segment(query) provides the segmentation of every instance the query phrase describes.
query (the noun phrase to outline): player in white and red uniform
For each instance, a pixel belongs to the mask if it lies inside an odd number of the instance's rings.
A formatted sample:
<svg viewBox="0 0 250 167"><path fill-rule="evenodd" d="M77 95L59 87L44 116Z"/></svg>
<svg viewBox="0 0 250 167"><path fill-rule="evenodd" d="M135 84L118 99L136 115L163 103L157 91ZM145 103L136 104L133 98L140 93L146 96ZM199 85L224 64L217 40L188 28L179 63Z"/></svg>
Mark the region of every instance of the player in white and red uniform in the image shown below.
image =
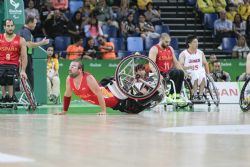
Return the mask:
<svg viewBox="0 0 250 167"><path fill-rule="evenodd" d="M14 76L18 73L17 69L19 66L19 60L21 60L21 77L27 78L25 71L27 64L27 57L26 42L23 38L19 36L14 33L15 26L13 21L10 19L8 19L4 21L4 28L5 32L4 34L0 34L0 84L2 88L2 96L1 101L6 102L11 102L15 101L13 98L14 93L13 92L13 86ZM9 95L7 97L6 92L6 88L7 86Z"/></svg>
<svg viewBox="0 0 250 167"><path fill-rule="evenodd" d="M191 82L193 86L193 88L194 98L198 100L203 98L203 93L206 81L206 72L209 73L208 64L205 57L204 53L200 50L198 48L198 40L196 36L188 36L186 42L188 48L181 52L179 56L179 60L184 69L185 69L190 76L191 78ZM199 86L199 95L197 94L197 90Z"/></svg>

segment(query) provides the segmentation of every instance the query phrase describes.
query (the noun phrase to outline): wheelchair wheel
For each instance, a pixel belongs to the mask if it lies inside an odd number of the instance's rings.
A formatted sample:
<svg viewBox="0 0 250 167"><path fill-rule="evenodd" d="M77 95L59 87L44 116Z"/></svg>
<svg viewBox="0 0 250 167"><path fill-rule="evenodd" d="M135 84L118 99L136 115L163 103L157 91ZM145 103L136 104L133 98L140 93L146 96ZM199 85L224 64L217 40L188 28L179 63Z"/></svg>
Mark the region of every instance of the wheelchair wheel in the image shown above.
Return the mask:
<svg viewBox="0 0 250 167"><path fill-rule="evenodd" d="M242 110L242 111L246 112L246 111L250 110L250 77L244 84L241 91L240 96L240 106Z"/></svg>
<svg viewBox="0 0 250 167"><path fill-rule="evenodd" d="M21 84L26 96L28 103L29 101L28 110L32 109L33 111L36 110L37 106L35 97L33 92L30 86L30 85L26 79L22 78L21 79L21 83L23 84Z"/></svg>
<svg viewBox="0 0 250 167"><path fill-rule="evenodd" d="M211 99L216 106L220 106L219 105L220 102L219 93L214 83L214 81L212 77L208 75L206 75L207 81L207 83L206 87L209 94L211 98Z"/></svg>
<svg viewBox="0 0 250 167"><path fill-rule="evenodd" d="M160 84L160 74L157 66L152 60L145 56L139 55L141 56L136 56L132 55L124 59L119 63L115 73L115 77L117 84L117 85L121 92L129 98L131 98L137 100L141 100L146 99L152 96L157 90ZM148 68L150 65L153 69Z"/></svg>

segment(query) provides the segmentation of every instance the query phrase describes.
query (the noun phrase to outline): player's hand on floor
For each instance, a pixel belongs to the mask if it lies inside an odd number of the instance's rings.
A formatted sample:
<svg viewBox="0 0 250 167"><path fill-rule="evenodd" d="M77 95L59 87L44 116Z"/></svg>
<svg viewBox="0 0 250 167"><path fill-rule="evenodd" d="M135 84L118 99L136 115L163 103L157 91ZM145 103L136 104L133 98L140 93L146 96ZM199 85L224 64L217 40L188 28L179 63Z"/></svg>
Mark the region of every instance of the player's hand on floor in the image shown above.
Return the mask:
<svg viewBox="0 0 250 167"><path fill-rule="evenodd" d="M107 115L107 112L106 111L102 111L97 114L99 115Z"/></svg>
<svg viewBox="0 0 250 167"><path fill-rule="evenodd" d="M61 112L57 112L53 114L55 115L65 115L67 113L63 111Z"/></svg>

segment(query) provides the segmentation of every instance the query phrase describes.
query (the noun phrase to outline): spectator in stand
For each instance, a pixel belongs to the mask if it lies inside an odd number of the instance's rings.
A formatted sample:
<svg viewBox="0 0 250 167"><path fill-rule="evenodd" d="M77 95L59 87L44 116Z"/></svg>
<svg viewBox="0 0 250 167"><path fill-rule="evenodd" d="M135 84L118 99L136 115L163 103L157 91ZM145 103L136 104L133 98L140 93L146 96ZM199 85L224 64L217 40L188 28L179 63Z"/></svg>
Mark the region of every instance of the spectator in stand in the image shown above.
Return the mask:
<svg viewBox="0 0 250 167"><path fill-rule="evenodd" d="M68 8L68 0L50 0L52 3L53 8L63 10L67 10Z"/></svg>
<svg viewBox="0 0 250 167"><path fill-rule="evenodd" d="M152 2L149 2L146 6L146 12L144 14L146 18L146 21L152 24L153 25L162 25L162 23L160 9L155 9Z"/></svg>
<svg viewBox="0 0 250 167"><path fill-rule="evenodd" d="M44 35L50 38L55 38L57 36L62 36L66 34L67 32L67 21L63 15L59 10L55 10L54 12L50 12L50 13L47 17L46 21L45 21L43 29Z"/></svg>
<svg viewBox="0 0 250 167"><path fill-rule="evenodd" d="M134 17L132 12L128 14L127 19L121 22L121 35L126 38L127 37L135 36L139 36L140 32L139 28L136 25L133 20Z"/></svg>
<svg viewBox="0 0 250 167"><path fill-rule="evenodd" d="M47 48L47 91L49 98L50 101L53 101L54 104L57 104L58 102L58 98L60 94L60 82L58 70L59 70L59 63L57 58L56 57L54 53L54 48L51 46Z"/></svg>
<svg viewBox="0 0 250 167"><path fill-rule="evenodd" d="M247 55L250 50L247 44L246 40L244 36L239 36L238 39L237 43L234 47L233 49L232 56L234 58L246 58Z"/></svg>
<svg viewBox="0 0 250 167"><path fill-rule="evenodd" d="M214 7L216 12L220 12L224 10L225 10L226 6L227 5L226 0L213 0L213 5Z"/></svg>
<svg viewBox="0 0 250 167"><path fill-rule="evenodd" d="M37 24L34 30L33 29L33 34L35 37L39 36L43 36L42 28L41 24L40 15L38 9L34 8L35 5L33 0L30 0L28 3L28 8L25 9L25 19L26 19L31 16L32 17L33 17L37 20Z"/></svg>
<svg viewBox="0 0 250 167"><path fill-rule="evenodd" d="M243 20L247 20L247 18L250 14L250 0L244 0L244 4L240 5L239 8L239 12Z"/></svg>
<svg viewBox="0 0 250 167"><path fill-rule="evenodd" d="M145 21L145 16L144 14L140 14L139 19L139 28L141 36L141 37L145 39L147 37L155 38L159 38L160 36L160 34L156 33L154 29L154 26L149 23Z"/></svg>
<svg viewBox="0 0 250 167"><path fill-rule="evenodd" d="M229 73L226 72L222 70L221 64L218 60L214 62L214 69L211 74L211 75L215 82L230 82L231 80Z"/></svg>
<svg viewBox="0 0 250 167"><path fill-rule="evenodd" d="M84 48L82 47L83 43L83 39L79 36L75 38L76 42L75 43L68 46L66 50L67 53L66 58L67 59L72 60L81 59L84 51Z"/></svg>
<svg viewBox="0 0 250 167"><path fill-rule="evenodd" d="M99 47L95 46L95 41L93 37L89 37L87 41L86 47L83 49L85 50L84 55L85 53L84 57L89 57L89 59L99 59L98 48Z"/></svg>
<svg viewBox="0 0 250 167"><path fill-rule="evenodd" d="M246 22L243 20L242 19L240 14L236 14L234 18L233 25L233 30L236 36L238 37L242 35L245 35L246 29Z"/></svg>
<svg viewBox="0 0 250 167"><path fill-rule="evenodd" d="M75 38L79 36L84 37L84 32L82 31L83 29L82 20L82 16L80 11L77 11L69 22L67 27L68 31L68 32L70 36L74 43L75 42L76 42Z"/></svg>
<svg viewBox="0 0 250 167"><path fill-rule="evenodd" d="M213 66L215 61L217 61L217 58L215 54L211 54L213 55L210 55L208 63L209 71L213 71L214 70L214 66Z"/></svg>
<svg viewBox="0 0 250 167"><path fill-rule="evenodd" d="M90 4L90 0L86 0L83 5L82 8L79 9L80 13L81 11L82 18L82 22L83 26L88 24L88 23L90 20L91 13L92 13Z"/></svg>
<svg viewBox="0 0 250 167"><path fill-rule="evenodd" d="M54 8L52 6L52 2L48 1L44 2L42 6L41 5L39 9L40 13L40 19L42 24L44 24L45 20L46 20L48 15L52 12L54 12Z"/></svg>
<svg viewBox="0 0 250 167"><path fill-rule="evenodd" d="M103 59L107 59L112 60L116 59L116 57L114 45L112 42L106 42L106 40L104 36L98 36L98 43L100 44L99 46L99 50L101 53L101 58Z"/></svg>
<svg viewBox="0 0 250 167"><path fill-rule="evenodd" d="M152 2L152 0L137 0L137 4L139 8L139 14L144 14L146 10L146 5L150 2Z"/></svg>
<svg viewBox="0 0 250 167"><path fill-rule="evenodd" d="M233 34L232 27L232 23L231 21L226 19L226 11L221 11L219 15L220 16L219 19L217 19L214 23L214 30L215 38L218 42L222 42L222 38L225 37L230 37L234 36L231 34ZM222 49L221 46L221 45L217 48Z"/></svg>
<svg viewBox="0 0 250 167"><path fill-rule="evenodd" d="M38 24L40 24L41 23L40 18L39 11L38 10L34 8L34 1L32 0L30 0L28 4L28 8L25 9L25 18L27 19L28 16L32 16L32 17L36 18Z"/></svg>
<svg viewBox="0 0 250 167"><path fill-rule="evenodd" d="M137 25L139 21L139 9L136 2L132 1L130 2L129 3L129 12L132 12L134 15L134 20Z"/></svg>
<svg viewBox="0 0 250 167"><path fill-rule="evenodd" d="M120 9L119 7L119 12L116 14L118 15L117 18L118 20L122 21L126 20L129 13L133 13L134 12L129 12L129 4L127 0L121 0Z"/></svg>
<svg viewBox="0 0 250 167"><path fill-rule="evenodd" d="M250 14L247 18L246 23L246 33L245 33L248 45L250 46Z"/></svg>
<svg viewBox="0 0 250 167"><path fill-rule="evenodd" d="M197 0L197 4L198 10L202 12L203 13L215 13L215 10L212 0Z"/></svg>
<svg viewBox="0 0 250 167"><path fill-rule="evenodd" d="M238 12L237 6L236 6L233 4L228 4L226 8L226 12L227 10L226 14L226 18L229 20L233 22L235 17L235 16Z"/></svg>
<svg viewBox="0 0 250 167"><path fill-rule="evenodd" d="M89 23L86 25L84 27L85 36L87 37L91 37L96 38L100 35L103 35L103 32L101 27L98 23L98 21L96 17L92 15L90 18Z"/></svg>
<svg viewBox="0 0 250 167"><path fill-rule="evenodd" d="M232 4L238 8L240 5L244 4L244 1L242 0L228 0L228 4Z"/></svg>
<svg viewBox="0 0 250 167"><path fill-rule="evenodd" d="M117 21L113 20L113 11L111 7L107 6L106 1L107 0L99 0L95 9L93 12L94 12L94 16L95 14L97 19L98 20L100 25L102 26L103 24L112 25L118 28L119 30L119 26Z"/></svg>

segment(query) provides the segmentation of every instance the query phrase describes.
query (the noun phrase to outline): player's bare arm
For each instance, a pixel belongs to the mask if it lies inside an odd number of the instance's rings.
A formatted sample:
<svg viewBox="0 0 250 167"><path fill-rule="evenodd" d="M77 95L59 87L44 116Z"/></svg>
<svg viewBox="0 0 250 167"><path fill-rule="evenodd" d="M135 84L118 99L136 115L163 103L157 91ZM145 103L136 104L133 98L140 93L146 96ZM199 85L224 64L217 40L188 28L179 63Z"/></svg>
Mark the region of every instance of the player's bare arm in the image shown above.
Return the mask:
<svg viewBox="0 0 250 167"><path fill-rule="evenodd" d="M22 78L23 76L26 80L27 78L27 76L25 72L27 65L27 60L28 62L27 57L27 53L26 42L24 38L21 38L20 41L21 55L20 54L21 58L21 70L20 74Z"/></svg>
<svg viewBox="0 0 250 167"><path fill-rule="evenodd" d="M103 95L102 94L101 90L97 82L94 77L90 75L90 76L87 77L87 83L91 91L97 96L99 104L101 108L101 112L98 114L102 115L105 115L106 113L106 106Z"/></svg>

